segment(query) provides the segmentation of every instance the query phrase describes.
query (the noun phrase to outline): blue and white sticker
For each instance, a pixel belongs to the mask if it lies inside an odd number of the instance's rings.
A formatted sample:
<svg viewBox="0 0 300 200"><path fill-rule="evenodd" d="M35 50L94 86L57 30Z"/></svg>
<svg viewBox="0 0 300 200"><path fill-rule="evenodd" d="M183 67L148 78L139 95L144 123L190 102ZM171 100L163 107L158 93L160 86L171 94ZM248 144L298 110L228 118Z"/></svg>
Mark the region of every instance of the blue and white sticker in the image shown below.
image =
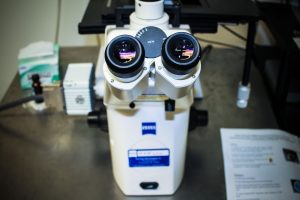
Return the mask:
<svg viewBox="0 0 300 200"><path fill-rule="evenodd" d="M170 162L170 150L168 149L130 149L128 151L129 167L154 167L165 166L169 166Z"/></svg>
<svg viewBox="0 0 300 200"><path fill-rule="evenodd" d="M151 135L156 135L156 123L154 122L143 122L142 125L142 135L153 134Z"/></svg>

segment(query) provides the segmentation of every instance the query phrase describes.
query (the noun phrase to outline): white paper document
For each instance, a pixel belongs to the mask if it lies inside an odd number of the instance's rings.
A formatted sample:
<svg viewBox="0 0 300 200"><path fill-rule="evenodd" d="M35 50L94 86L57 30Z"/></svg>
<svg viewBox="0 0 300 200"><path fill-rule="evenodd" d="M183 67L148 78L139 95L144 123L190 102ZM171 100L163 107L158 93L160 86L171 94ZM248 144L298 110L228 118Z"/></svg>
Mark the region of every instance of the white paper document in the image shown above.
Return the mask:
<svg viewBox="0 0 300 200"><path fill-rule="evenodd" d="M260 129L221 129L222 146L223 154L226 185L227 200L300 200L300 138L280 130Z"/></svg>

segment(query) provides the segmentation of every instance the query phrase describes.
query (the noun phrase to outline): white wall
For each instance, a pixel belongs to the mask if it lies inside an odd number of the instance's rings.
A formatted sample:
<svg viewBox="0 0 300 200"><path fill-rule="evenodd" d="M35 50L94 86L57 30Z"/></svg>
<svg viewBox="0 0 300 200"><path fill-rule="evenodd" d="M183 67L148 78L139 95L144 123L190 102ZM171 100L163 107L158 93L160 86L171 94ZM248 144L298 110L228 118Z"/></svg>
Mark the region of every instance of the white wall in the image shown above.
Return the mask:
<svg viewBox="0 0 300 200"><path fill-rule="evenodd" d="M17 73L17 58L19 49L33 42L41 40L45 40L54 42L55 38L57 18L58 4L59 0L1 0L0 5L0 67L0 101L5 93L13 78ZM84 13L86 7L89 0L62 0L61 7L61 14L59 34L59 38L58 43L62 46L70 46L97 45L95 36L82 36L78 34L77 25L80 21Z"/></svg>
<svg viewBox="0 0 300 200"><path fill-rule="evenodd" d="M78 32L78 24L81 20L83 16L89 0L62 0L61 10L61 14L59 30L59 41L58 43L62 46L70 46L97 45L96 35L79 35Z"/></svg>

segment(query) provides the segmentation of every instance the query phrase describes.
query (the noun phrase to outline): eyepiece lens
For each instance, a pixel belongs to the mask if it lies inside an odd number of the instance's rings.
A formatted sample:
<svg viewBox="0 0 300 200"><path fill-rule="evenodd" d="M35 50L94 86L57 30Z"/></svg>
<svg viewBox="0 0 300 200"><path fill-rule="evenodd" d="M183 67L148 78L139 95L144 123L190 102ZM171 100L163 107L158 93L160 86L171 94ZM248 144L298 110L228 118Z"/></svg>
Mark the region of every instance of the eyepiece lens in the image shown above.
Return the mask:
<svg viewBox="0 0 300 200"><path fill-rule="evenodd" d="M135 46L129 41L120 41L116 43L113 50L113 54L117 61L119 61L121 63L128 63L132 61L136 56L137 53L136 50Z"/></svg>
<svg viewBox="0 0 300 200"><path fill-rule="evenodd" d="M135 37L128 35L120 35L111 40L107 46L105 52L105 60L109 69L111 73L118 77L123 78L129 78L133 77L139 73L140 73L143 68L142 63L143 65L144 57L145 53L143 47L139 41Z"/></svg>
<svg viewBox="0 0 300 200"><path fill-rule="evenodd" d="M194 52L194 47L193 43L189 40L185 38L179 38L175 41L172 42L174 43L170 45L171 47L170 52L173 57L179 61L184 61L189 59L193 56Z"/></svg>
<svg viewBox="0 0 300 200"><path fill-rule="evenodd" d="M190 73L192 69L196 67L200 60L201 52L201 48L199 43L195 37L188 33L183 32L179 32L170 36L164 41L161 53L162 59L164 65L168 71L174 74L180 75L184 75Z"/></svg>

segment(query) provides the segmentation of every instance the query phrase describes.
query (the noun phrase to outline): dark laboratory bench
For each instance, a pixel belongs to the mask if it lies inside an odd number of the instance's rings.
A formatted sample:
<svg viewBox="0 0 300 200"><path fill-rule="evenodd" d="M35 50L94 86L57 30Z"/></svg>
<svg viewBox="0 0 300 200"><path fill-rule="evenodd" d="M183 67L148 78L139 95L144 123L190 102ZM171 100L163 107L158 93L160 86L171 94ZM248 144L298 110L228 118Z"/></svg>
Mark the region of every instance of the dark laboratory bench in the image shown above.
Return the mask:
<svg viewBox="0 0 300 200"><path fill-rule="evenodd" d="M299 38L300 26L300 20L296 18L293 8L289 5L285 4L271 3L257 3L258 6L263 14L263 19L271 34L276 42L276 46L270 46L256 45L254 51L254 58L264 78L275 115L279 125L279 127L289 132L300 135L300 126L299 126L300 110L300 50L293 38ZM300 13L300 8L294 8L296 12Z"/></svg>
<svg viewBox="0 0 300 200"><path fill-rule="evenodd" d="M202 67L201 78L205 98L201 101L195 101L195 107L209 110L209 123L207 127L199 127L189 133L186 157L185 174L181 185L176 193L172 196L136 197L127 197L120 191L113 178L108 137L108 134L96 128L89 128L86 122L86 117L67 116L64 112L59 88L45 91L45 96L49 109L39 114L20 106L0 113L0 199L61 200L73 199L108 200L124 199L129 200L153 200L157 199L170 200L194 200L198 199L209 200L226 200L226 194L223 161L220 136L220 128L277 128L276 121L261 78L259 72L252 66L251 87L251 94L249 105L246 109L239 109L235 106L237 87L242 73L245 51L230 49L213 49ZM84 48L62 48L60 65L63 72L69 62L96 62L98 54L98 47L88 47ZM19 81L16 75L3 100L2 103L23 97L27 93L20 90Z"/></svg>

